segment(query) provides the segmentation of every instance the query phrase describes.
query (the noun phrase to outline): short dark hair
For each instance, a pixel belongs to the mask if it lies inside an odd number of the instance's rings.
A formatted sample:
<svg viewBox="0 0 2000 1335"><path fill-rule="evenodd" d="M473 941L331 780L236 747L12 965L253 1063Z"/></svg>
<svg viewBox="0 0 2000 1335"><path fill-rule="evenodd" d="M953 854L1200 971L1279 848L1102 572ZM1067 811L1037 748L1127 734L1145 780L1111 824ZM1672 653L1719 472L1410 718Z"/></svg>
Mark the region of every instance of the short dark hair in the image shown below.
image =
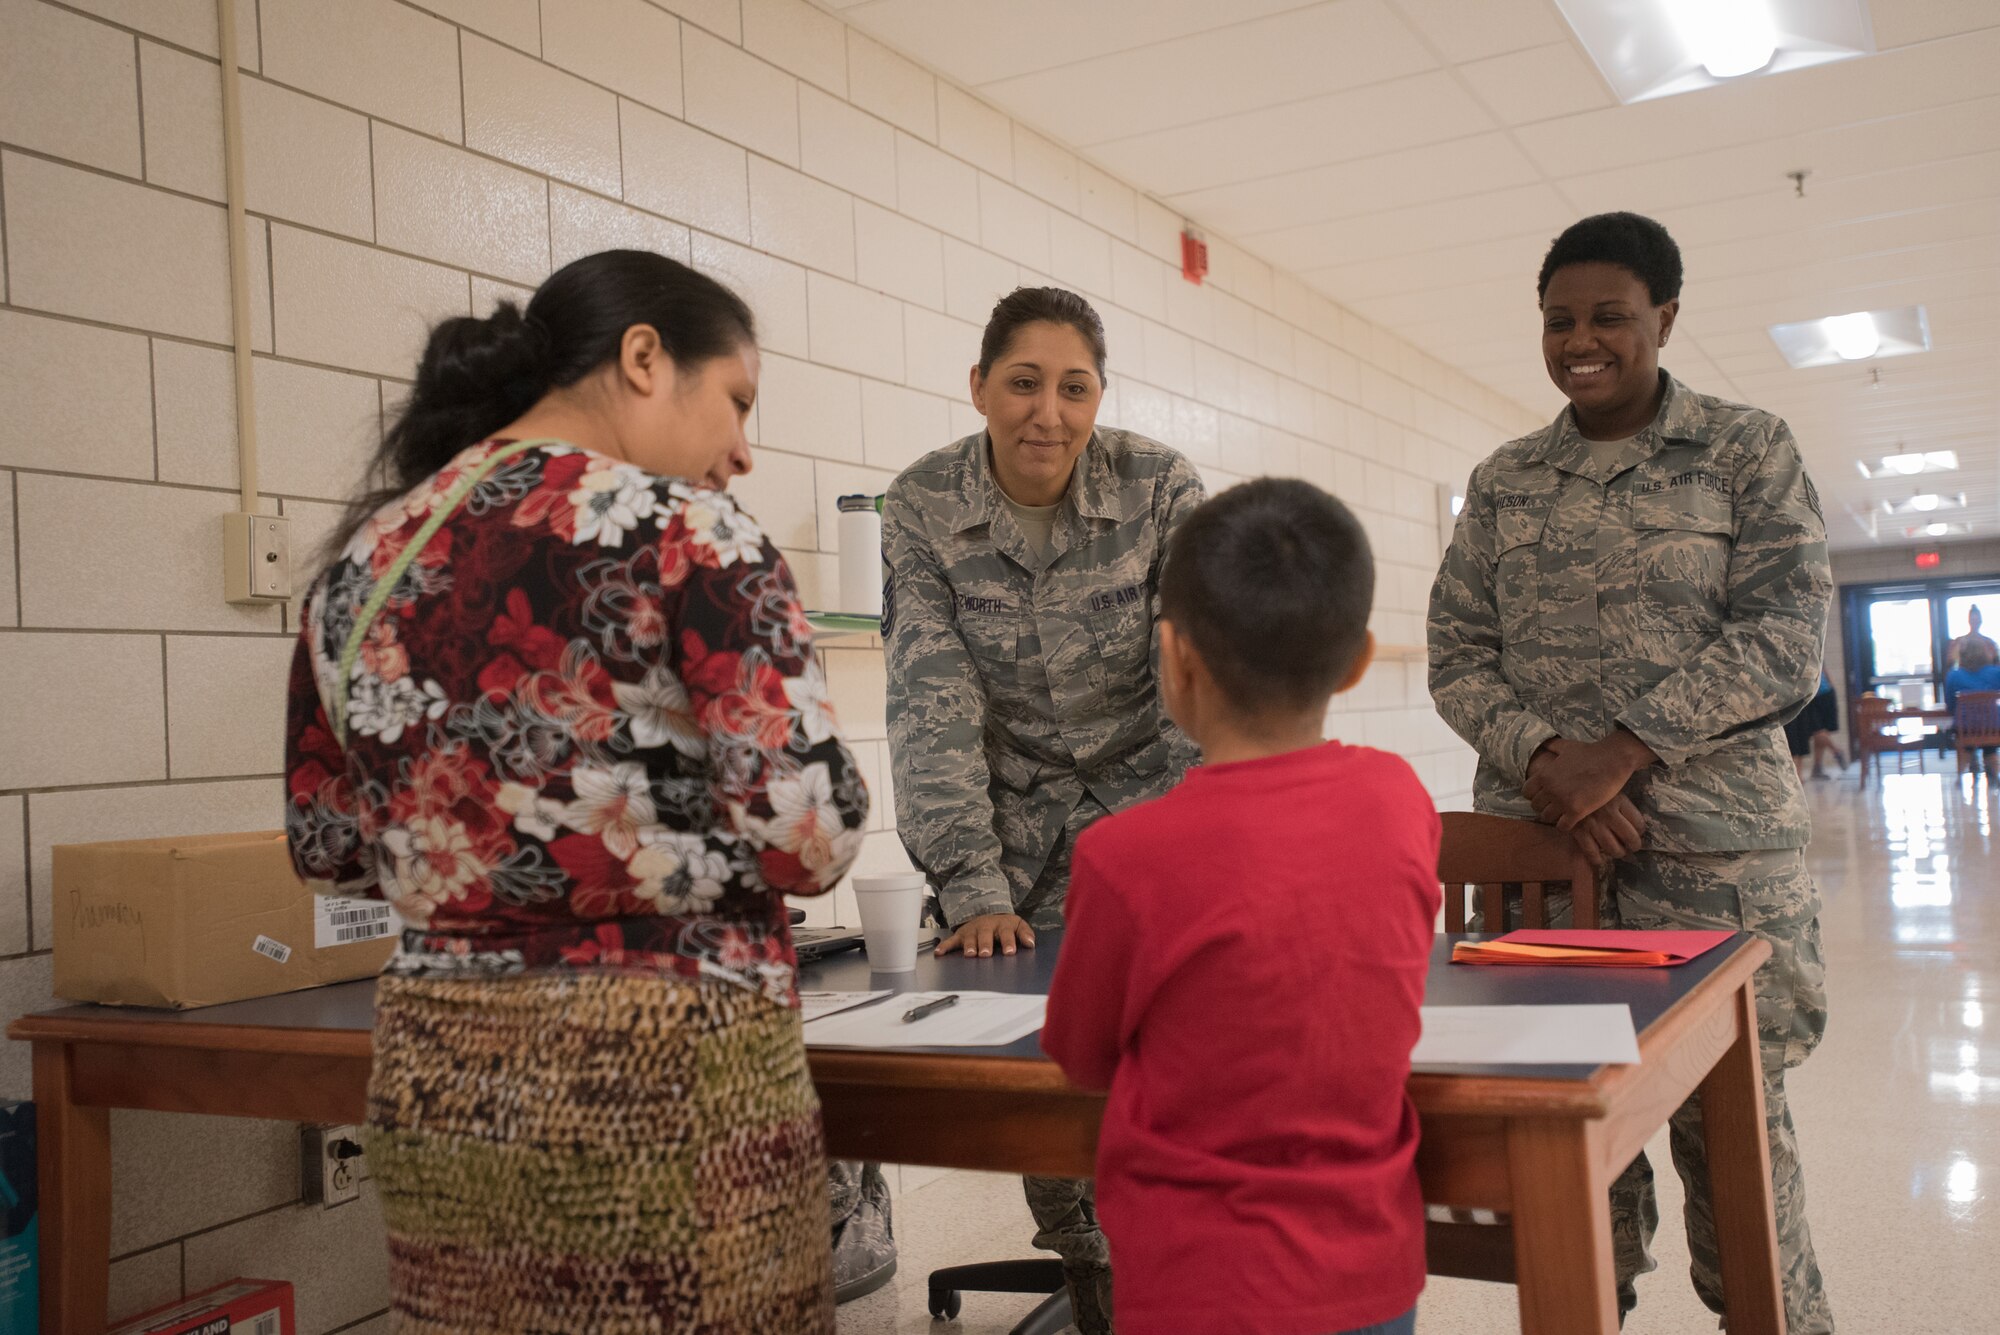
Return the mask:
<svg viewBox="0 0 2000 1335"><path fill-rule="evenodd" d="M1538 301L1544 299L1553 274L1562 267L1579 263L1604 262L1627 268L1645 284L1652 304L1660 306L1679 297L1683 279L1683 265L1679 248L1665 228L1652 218L1627 211L1594 215L1571 225L1552 242L1538 275Z"/></svg>
<svg viewBox="0 0 2000 1335"><path fill-rule="evenodd" d="M1180 524L1171 541L1160 583L1161 612L1192 645L1218 683L1248 715L1298 711L1324 702L1350 671L1364 647L1374 588L1374 565L1366 532L1347 506L1311 483L1295 479L1264 478L1240 484L1201 505Z"/></svg>
<svg viewBox="0 0 2000 1335"><path fill-rule="evenodd" d="M1092 352L1100 382L1106 382L1107 347L1102 319L1085 298L1065 289L1050 287L1021 287L996 302L982 337L978 367L981 376L987 375L996 361L1005 354L1021 327L1034 322L1048 322L1073 328L1082 336Z"/></svg>
<svg viewBox="0 0 2000 1335"><path fill-rule="evenodd" d="M457 454L521 417L552 389L570 386L620 356L625 332L635 325L651 325L672 361L689 368L756 343L756 322L746 302L719 282L674 259L649 251L618 249L577 258L543 281L523 310L509 300L500 301L489 317L449 317L432 326L410 390L371 462L364 485L371 488L354 500L328 551L337 553L372 513L441 468Z"/></svg>
<svg viewBox="0 0 2000 1335"><path fill-rule="evenodd" d="M1993 652L1981 638L1968 638L1959 650L1959 667L1968 671L1974 671L1994 664Z"/></svg>

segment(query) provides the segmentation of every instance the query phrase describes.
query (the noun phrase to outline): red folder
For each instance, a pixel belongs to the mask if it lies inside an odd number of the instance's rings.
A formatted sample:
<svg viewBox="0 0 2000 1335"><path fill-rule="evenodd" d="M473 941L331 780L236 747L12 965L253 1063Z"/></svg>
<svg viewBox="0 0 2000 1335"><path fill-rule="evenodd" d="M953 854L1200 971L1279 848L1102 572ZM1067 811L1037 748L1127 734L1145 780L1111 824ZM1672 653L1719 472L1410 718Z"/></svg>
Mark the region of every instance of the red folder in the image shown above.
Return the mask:
<svg viewBox="0 0 2000 1335"><path fill-rule="evenodd" d="M1487 942L1459 942L1453 948L1453 963L1606 967L1668 967L1688 962L1730 938L1733 932L1723 931L1525 930L1519 930Z"/></svg>

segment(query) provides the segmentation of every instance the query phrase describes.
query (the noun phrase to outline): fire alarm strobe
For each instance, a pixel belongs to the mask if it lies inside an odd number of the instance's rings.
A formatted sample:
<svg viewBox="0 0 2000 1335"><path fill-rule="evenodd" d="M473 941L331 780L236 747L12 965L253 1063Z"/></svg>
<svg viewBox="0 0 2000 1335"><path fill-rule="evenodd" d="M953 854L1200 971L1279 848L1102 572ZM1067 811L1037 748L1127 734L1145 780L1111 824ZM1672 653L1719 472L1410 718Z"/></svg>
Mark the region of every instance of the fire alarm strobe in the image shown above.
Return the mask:
<svg viewBox="0 0 2000 1335"><path fill-rule="evenodd" d="M1209 266L1207 245L1200 233L1191 227L1185 229L1181 235L1181 244L1184 279L1199 286L1208 272Z"/></svg>

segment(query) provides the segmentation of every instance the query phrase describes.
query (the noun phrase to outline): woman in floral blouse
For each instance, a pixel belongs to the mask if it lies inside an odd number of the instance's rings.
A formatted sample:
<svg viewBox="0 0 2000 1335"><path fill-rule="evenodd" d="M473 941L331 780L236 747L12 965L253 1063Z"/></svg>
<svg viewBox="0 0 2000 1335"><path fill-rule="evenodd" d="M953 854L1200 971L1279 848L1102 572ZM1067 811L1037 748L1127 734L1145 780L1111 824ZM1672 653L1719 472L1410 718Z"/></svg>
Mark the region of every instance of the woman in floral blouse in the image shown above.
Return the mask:
<svg viewBox="0 0 2000 1335"><path fill-rule="evenodd" d="M825 1155L797 1017L785 896L829 891L857 855L869 799L833 717L789 569L724 489L752 464L743 431L759 376L752 314L734 294L685 266L649 252L611 251L576 261L547 280L525 309L445 321L432 332L410 397L375 461L381 490L357 503L336 558L311 586L290 686L287 825L298 872L345 894L388 898L408 927L380 985L366 1147L390 1229L392 1299L405 1335L532 1331L831 1332Z"/></svg>

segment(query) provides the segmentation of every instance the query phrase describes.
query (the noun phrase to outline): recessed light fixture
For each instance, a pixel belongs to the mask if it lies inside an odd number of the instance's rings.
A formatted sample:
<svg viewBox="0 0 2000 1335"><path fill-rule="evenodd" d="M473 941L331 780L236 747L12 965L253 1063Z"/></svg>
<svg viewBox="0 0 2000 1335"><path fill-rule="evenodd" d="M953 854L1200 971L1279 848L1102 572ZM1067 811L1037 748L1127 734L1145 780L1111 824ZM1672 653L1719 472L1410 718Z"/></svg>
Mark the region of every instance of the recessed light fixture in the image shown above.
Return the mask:
<svg viewBox="0 0 2000 1335"><path fill-rule="evenodd" d="M1689 53L1714 79L1721 80L1752 73L1769 64L1777 49L1777 35L1765 0L1664 0L1670 17Z"/></svg>
<svg viewBox="0 0 2000 1335"><path fill-rule="evenodd" d="M1931 348L1926 309L1918 305L1888 309L1848 312L1832 316L1769 326L1769 333L1791 367L1801 369L1924 352Z"/></svg>
<svg viewBox="0 0 2000 1335"><path fill-rule="evenodd" d="M1965 534L1970 532L1972 527L1968 522L1933 520L1926 523L1906 527L1902 531L1904 536L1911 539L1940 538Z"/></svg>
<svg viewBox="0 0 2000 1335"><path fill-rule="evenodd" d="M1924 514L1962 510L1967 506L1964 492L1953 495L1943 495L1936 493L1918 493L1901 501L1887 500L1882 502L1882 510L1889 515Z"/></svg>
<svg viewBox="0 0 2000 1335"><path fill-rule="evenodd" d="M1738 78L1778 73L1872 53L1876 45L1863 0L1558 0L1556 4L1622 103L1630 103L1699 90Z"/></svg>
<svg viewBox="0 0 2000 1335"><path fill-rule="evenodd" d="M1955 451L1945 450L1925 452L1904 452L1882 458L1872 465L1866 460L1857 461L1857 466L1863 477L1871 480L1887 477L1907 477L1933 472L1955 471L1959 465Z"/></svg>
<svg viewBox="0 0 2000 1335"><path fill-rule="evenodd" d="M1856 312L1849 314L1827 318L1821 321L1826 339L1838 356L1844 360L1863 360L1875 355L1881 347L1880 333L1870 312Z"/></svg>

